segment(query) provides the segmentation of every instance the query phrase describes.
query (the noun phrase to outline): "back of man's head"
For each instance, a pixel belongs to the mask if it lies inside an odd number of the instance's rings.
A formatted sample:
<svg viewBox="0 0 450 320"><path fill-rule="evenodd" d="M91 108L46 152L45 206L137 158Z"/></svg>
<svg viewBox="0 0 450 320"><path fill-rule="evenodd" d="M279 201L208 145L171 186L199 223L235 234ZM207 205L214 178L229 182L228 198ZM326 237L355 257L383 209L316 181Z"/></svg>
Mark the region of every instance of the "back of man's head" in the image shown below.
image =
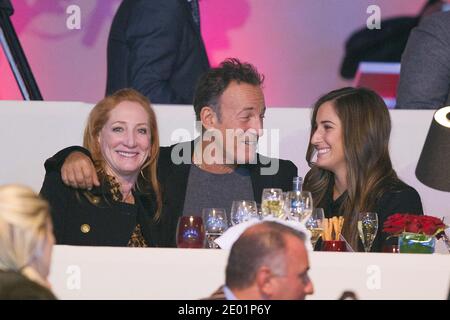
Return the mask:
<svg viewBox="0 0 450 320"><path fill-rule="evenodd" d="M220 119L220 109L219 100L223 93L232 82L243 83L261 87L264 81L264 76L258 72L256 68L252 64L243 62L235 58L230 58L225 60L216 68L212 68L200 77L196 87L193 104L197 120L200 120L200 112L203 107L208 106L214 110Z"/></svg>
<svg viewBox="0 0 450 320"><path fill-rule="evenodd" d="M288 226L275 222L262 222L247 229L234 244L231 249L226 270L226 286L232 290L244 290L256 285L258 273L263 268L269 269L272 276L286 277L288 272L295 274L297 278L301 278L304 272L304 279L296 279L301 280L312 288L307 273L309 266L307 259L306 249L304 245L304 234ZM288 264L294 260L297 262L302 260L304 266L295 266L296 269L289 268ZM295 251L296 253L303 252L303 257L288 257L288 254ZM275 295L272 297L276 299L282 298ZM306 294L312 293L307 288ZM298 293L293 293L294 299ZM293 290L299 291L298 287ZM289 291L288 287L285 291Z"/></svg>

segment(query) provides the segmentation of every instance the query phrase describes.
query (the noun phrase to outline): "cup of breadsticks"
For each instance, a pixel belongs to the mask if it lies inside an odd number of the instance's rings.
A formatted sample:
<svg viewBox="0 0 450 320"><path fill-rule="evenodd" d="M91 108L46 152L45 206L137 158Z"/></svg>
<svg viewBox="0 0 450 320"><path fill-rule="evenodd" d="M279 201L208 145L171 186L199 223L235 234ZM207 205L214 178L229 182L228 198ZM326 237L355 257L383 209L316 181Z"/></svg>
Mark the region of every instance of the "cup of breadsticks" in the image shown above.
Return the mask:
<svg viewBox="0 0 450 320"><path fill-rule="evenodd" d="M322 247L322 251L347 251L345 241L341 240L340 241L341 237L340 237L344 222L344 218L335 216L331 218L325 218L323 224Z"/></svg>

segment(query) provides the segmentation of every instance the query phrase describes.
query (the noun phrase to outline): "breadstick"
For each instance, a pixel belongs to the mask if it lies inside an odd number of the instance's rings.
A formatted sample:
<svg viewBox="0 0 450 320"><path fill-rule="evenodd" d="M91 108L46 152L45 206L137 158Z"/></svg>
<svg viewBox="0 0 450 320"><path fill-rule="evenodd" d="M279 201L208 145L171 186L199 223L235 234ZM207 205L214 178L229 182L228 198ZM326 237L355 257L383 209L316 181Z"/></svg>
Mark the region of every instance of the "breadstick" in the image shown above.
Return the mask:
<svg viewBox="0 0 450 320"><path fill-rule="evenodd" d="M323 239L324 241L328 241L328 219L326 218L324 218L323 223Z"/></svg>
<svg viewBox="0 0 450 320"><path fill-rule="evenodd" d="M332 219L332 220L334 231L335 238L334 238L336 241L339 240L338 236L339 230L339 226L338 217L336 216L335 215Z"/></svg>
<svg viewBox="0 0 450 320"><path fill-rule="evenodd" d="M344 222L344 218L342 215L339 219L340 234L341 233L342 233L343 226Z"/></svg>
<svg viewBox="0 0 450 320"><path fill-rule="evenodd" d="M326 219L327 221L327 237L326 235L327 241L329 241L331 240L332 228L331 219Z"/></svg>

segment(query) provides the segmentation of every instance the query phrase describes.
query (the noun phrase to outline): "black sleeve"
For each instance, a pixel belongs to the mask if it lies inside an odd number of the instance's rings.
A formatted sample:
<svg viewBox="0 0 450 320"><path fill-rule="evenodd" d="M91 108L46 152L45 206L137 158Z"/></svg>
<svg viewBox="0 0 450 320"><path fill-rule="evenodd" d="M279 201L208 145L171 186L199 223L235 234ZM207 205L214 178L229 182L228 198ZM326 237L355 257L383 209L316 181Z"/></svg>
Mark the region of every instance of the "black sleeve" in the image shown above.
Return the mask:
<svg viewBox="0 0 450 320"><path fill-rule="evenodd" d="M66 159L71 153L76 151L81 152L88 156L89 157L91 157L90 152L86 149L80 146L72 146L64 149L58 152L53 156L45 161L44 166L46 170L47 173L53 171L60 173L62 165L63 165Z"/></svg>
<svg viewBox="0 0 450 320"><path fill-rule="evenodd" d="M383 232L383 225L388 217L396 213L405 213L423 215L423 208L420 196L416 190L410 186L406 186L405 188L399 191L394 191L386 193L380 200L377 205L378 209L379 228L373 247L373 251L380 252L385 244L396 244L397 239L393 238L387 239L389 235Z"/></svg>
<svg viewBox="0 0 450 320"><path fill-rule="evenodd" d="M176 94L170 83L170 79L176 64L177 57L183 33L183 21L187 18L179 1L170 1L164 0L150 1L137 1L131 6L126 34L127 44L129 51L127 70L128 82L129 86L137 90L158 103L180 103L184 100ZM119 59L114 57L115 52L110 51L111 59Z"/></svg>
<svg viewBox="0 0 450 320"><path fill-rule="evenodd" d="M61 179L59 171L47 171L42 187L40 191L40 195L49 202L50 208L50 212L53 224L53 229L57 244L65 243L64 242L63 236L64 232L64 226L65 216L67 213L67 206L69 202L70 190L63 183Z"/></svg>

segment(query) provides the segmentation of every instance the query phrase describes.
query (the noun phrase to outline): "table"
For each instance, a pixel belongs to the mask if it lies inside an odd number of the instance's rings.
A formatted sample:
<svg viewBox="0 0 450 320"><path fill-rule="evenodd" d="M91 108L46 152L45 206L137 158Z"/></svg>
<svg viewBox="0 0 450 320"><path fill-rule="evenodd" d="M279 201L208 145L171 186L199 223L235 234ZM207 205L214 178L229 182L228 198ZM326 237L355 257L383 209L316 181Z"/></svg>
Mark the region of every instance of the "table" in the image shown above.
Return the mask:
<svg viewBox="0 0 450 320"><path fill-rule="evenodd" d="M61 299L196 299L207 297L224 282L224 272L228 254L228 250L195 249L85 247L56 245L54 249L50 279L55 294ZM446 299L449 291L450 281L450 254L419 255L411 254L310 252L310 275L316 292L308 299L337 299L346 289L355 292L360 299Z"/></svg>

